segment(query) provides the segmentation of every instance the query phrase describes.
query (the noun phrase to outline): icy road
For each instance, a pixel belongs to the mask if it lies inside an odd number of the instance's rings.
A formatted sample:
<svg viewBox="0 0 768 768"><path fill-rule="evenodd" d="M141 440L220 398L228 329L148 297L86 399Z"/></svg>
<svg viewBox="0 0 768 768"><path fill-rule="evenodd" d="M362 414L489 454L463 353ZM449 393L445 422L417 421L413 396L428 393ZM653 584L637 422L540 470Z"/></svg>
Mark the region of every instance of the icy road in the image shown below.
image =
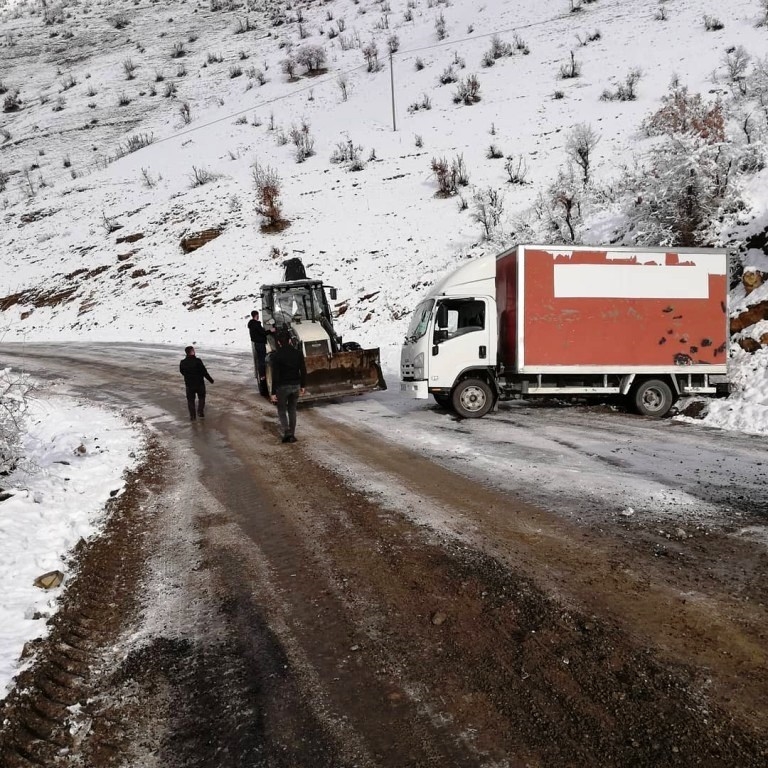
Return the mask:
<svg viewBox="0 0 768 768"><path fill-rule="evenodd" d="M602 406L512 403L481 421L463 421L432 404L401 399L394 379L389 392L300 410L296 445L280 445L274 409L256 394L249 356L200 352L212 376L205 422L188 422L176 350L164 346L112 345L2 345L0 359L81 396L116 407L149 425L149 460L131 477L103 535L78 548L78 568L49 635L1 711L0 762L3 766L307 766L764 766L768 760L768 524L767 440L669 420L650 421Z"/></svg>

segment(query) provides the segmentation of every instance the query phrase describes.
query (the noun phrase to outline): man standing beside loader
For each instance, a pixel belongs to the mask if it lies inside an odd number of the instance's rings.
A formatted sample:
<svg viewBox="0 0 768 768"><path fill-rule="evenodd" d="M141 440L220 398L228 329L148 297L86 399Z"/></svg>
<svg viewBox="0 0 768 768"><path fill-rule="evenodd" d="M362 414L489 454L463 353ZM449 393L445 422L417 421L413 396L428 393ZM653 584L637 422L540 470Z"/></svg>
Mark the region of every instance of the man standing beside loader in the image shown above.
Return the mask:
<svg viewBox="0 0 768 768"><path fill-rule="evenodd" d="M251 319L248 323L248 327L252 348L255 376L259 383L259 390L262 395L267 395L266 380L266 355L267 333L260 321L258 311L251 311Z"/></svg>

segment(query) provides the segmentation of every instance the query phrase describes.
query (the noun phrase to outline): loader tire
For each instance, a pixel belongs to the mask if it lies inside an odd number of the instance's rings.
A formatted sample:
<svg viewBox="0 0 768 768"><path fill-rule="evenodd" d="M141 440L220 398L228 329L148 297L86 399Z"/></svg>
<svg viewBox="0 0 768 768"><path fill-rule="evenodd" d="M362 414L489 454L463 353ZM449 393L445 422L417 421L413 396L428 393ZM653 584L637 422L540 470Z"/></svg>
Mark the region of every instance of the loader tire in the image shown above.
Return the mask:
<svg viewBox="0 0 768 768"><path fill-rule="evenodd" d="M650 379L642 382L635 388L631 397L631 402L637 413L644 416L658 418L665 416L671 408L674 402L672 390L666 382L658 379Z"/></svg>
<svg viewBox="0 0 768 768"><path fill-rule="evenodd" d="M451 398L453 408L460 417L467 418L480 418L486 415L494 405L494 395L490 386L483 380L470 378L460 382L453 391Z"/></svg>

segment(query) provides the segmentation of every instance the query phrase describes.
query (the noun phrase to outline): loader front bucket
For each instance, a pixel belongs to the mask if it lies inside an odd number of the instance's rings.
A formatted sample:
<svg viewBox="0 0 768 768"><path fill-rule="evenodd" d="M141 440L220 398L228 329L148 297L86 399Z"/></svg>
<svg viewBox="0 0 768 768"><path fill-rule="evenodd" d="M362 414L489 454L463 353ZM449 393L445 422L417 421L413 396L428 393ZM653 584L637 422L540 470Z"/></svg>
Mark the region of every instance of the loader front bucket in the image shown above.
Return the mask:
<svg viewBox="0 0 768 768"><path fill-rule="evenodd" d="M379 362L379 348L334 353L333 355L323 355L307 356L305 360L307 371L306 391L299 401L304 402L364 393L379 390L387 389Z"/></svg>

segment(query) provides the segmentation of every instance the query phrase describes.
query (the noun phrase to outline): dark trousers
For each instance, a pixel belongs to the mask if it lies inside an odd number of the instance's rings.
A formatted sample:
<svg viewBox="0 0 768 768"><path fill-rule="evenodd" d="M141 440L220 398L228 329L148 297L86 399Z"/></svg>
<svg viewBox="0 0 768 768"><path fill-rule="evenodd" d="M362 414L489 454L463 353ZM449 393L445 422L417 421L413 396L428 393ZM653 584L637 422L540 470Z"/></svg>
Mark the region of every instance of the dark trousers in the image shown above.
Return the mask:
<svg viewBox="0 0 768 768"><path fill-rule="evenodd" d="M276 388L278 416L284 435L294 435L296 424L297 406L300 390L300 385L281 385Z"/></svg>
<svg viewBox="0 0 768 768"><path fill-rule="evenodd" d="M190 418L195 419L197 415L204 416L204 412L206 395L206 389L204 385L200 386L186 386L186 396ZM198 400L197 405L197 412L195 406L195 400L196 396Z"/></svg>
<svg viewBox="0 0 768 768"><path fill-rule="evenodd" d="M266 345L261 343L252 342L252 349L254 364L254 373L256 378L260 379L264 379L266 374Z"/></svg>

